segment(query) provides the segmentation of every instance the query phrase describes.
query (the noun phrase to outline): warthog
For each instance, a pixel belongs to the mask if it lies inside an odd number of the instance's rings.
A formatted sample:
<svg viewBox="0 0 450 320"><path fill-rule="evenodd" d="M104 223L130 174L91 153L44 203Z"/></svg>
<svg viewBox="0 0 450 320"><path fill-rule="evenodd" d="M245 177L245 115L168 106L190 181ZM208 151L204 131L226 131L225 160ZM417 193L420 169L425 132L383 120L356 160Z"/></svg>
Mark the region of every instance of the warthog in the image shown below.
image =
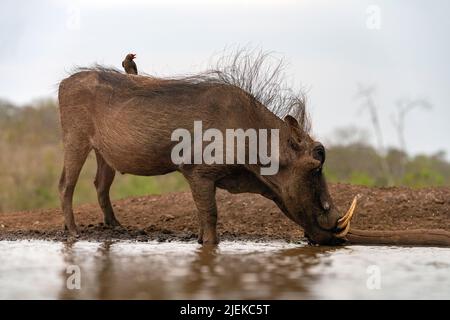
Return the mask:
<svg viewBox="0 0 450 320"><path fill-rule="evenodd" d="M265 56L261 55L252 63L246 55L237 56L229 67L183 78L156 78L148 76L127 75L115 70L97 67L78 70L59 84L59 101L64 149L64 165L59 185L60 197L65 220L65 227L72 235L77 233L72 207L73 192L81 169L90 151L94 149L98 166L95 182L99 203L103 211L105 224L111 226L119 226L110 201L109 191L116 172L145 176L162 175L178 170L188 180L198 212L199 226L199 243L214 244L219 241L216 230L217 210L215 197L216 187L225 189L232 193L257 193L274 201L285 215L303 228L310 241L319 244L339 243L347 231L354 204L344 216L339 213L330 196L322 169L326 158L324 146L310 136L303 96L286 89L278 81L279 65L270 73L265 72L261 82L262 64ZM273 175L261 175L261 164L175 164L171 159L171 150L178 142L170 140L172 132L178 128L193 130L194 121L202 121L204 130L214 128L223 132L227 129L279 129L279 171Z"/></svg>

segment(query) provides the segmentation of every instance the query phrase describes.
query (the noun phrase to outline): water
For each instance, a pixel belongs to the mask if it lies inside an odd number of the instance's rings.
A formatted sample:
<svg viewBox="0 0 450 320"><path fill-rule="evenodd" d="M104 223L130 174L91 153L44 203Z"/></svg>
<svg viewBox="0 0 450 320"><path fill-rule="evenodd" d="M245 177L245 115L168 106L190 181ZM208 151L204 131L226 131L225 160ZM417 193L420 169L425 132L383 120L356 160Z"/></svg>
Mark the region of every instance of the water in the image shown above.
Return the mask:
<svg viewBox="0 0 450 320"><path fill-rule="evenodd" d="M248 242L222 242L218 248L204 248L194 243L147 243L119 242L111 243L77 242L73 244L43 241L0 241L0 299L70 299L74 298L95 299L244 299L248 298L259 299L401 299L450 299L450 249L445 248L366 246L336 247L317 247L279 242L262 243ZM75 289L78 282L81 289ZM77 281L78 269L80 277Z"/></svg>

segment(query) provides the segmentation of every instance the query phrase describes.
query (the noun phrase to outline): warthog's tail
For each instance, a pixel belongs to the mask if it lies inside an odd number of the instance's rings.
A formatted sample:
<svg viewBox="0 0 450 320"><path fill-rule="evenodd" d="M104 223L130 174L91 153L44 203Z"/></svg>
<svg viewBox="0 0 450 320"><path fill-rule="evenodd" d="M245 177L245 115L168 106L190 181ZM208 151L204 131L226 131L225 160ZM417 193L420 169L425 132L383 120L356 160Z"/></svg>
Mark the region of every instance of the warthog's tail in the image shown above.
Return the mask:
<svg viewBox="0 0 450 320"><path fill-rule="evenodd" d="M360 230L351 228L346 237L349 244L378 245L388 245L433 246L437 246L450 247L450 232L440 229L425 229L405 230L387 231L365 230Z"/></svg>

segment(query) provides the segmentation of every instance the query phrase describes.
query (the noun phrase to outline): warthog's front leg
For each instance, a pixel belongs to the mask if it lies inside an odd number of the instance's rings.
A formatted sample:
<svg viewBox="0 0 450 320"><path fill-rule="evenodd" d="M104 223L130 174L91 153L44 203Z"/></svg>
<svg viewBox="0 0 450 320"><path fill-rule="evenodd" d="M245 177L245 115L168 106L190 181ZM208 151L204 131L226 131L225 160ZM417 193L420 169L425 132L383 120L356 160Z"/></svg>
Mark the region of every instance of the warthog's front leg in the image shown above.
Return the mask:
<svg viewBox="0 0 450 320"><path fill-rule="evenodd" d="M218 238L216 229L217 219L217 209L215 195L215 182L204 178L190 177L188 179L191 189L194 201L198 210L199 226L200 224L198 242L204 244L213 245L218 243Z"/></svg>

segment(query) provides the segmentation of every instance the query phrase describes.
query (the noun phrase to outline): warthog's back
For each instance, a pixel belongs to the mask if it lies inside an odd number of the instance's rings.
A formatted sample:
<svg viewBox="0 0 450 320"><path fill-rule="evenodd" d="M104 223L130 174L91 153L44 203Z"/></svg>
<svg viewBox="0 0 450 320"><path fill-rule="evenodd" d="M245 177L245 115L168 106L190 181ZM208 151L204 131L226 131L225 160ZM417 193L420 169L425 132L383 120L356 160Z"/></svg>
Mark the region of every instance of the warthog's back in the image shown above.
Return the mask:
<svg viewBox="0 0 450 320"><path fill-rule="evenodd" d="M209 127L217 128L250 127L256 125L247 122L255 118L245 114L256 112L255 107L245 108L248 97L242 94L242 90L232 87L218 84L189 82L181 80L170 80L141 76L132 76L113 71L90 70L76 73L61 82L59 90L59 100L62 126L64 135L75 135L82 139L88 139L94 149L98 150L112 167L121 172L146 175L166 173L176 169L170 158L171 149L177 143L171 140L171 133L178 128L193 129L194 120L202 120L205 129ZM234 112L230 112L232 107Z"/></svg>

